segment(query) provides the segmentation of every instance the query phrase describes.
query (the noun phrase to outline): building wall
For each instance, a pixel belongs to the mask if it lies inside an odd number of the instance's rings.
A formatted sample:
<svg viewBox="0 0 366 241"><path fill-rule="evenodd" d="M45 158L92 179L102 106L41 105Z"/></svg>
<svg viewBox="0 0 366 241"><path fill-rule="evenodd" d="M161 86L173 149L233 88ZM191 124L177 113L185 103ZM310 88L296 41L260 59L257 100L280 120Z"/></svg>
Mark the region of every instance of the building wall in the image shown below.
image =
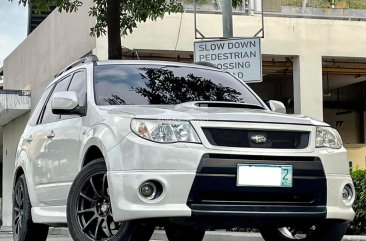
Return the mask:
<svg viewBox="0 0 366 241"><path fill-rule="evenodd" d="M363 43L366 38L366 33L363 31L366 26L366 22L362 21L342 21L319 19L293 18L271 17L265 17L265 35L262 41L262 53L269 55L278 55L297 56L307 54L315 54L320 56L357 57L366 57L366 47ZM165 16L162 20L140 23L133 33L122 40L124 46L136 49L166 50L193 51L194 33L193 13L183 13L181 27L179 29L181 14L173 14ZM259 29L261 18L257 16L240 16L236 15L234 18L234 36L252 36ZM222 19L220 15L212 14L198 14L199 31L208 36L217 35L222 35ZM98 38L98 51L107 47L106 42L106 37ZM357 32L357 38L354 37ZM164 26L163 30L160 26ZM106 55L100 57L106 57Z"/></svg>
<svg viewBox="0 0 366 241"><path fill-rule="evenodd" d="M346 147L348 152L349 161L352 162L353 169L354 168L366 169L366 146L364 145L347 145L346 143Z"/></svg>
<svg viewBox="0 0 366 241"><path fill-rule="evenodd" d="M95 19L89 17L88 12L91 5L92 1L84 1L84 6L80 8L78 12L74 13L60 13L56 10L48 16L46 20L21 43L4 61L4 89L10 89L31 90L32 94L32 107L34 108L40 95L44 89L59 71L72 62L84 56L92 51L96 46L96 42L95 38L90 37L90 28L95 24ZM4 127L3 144L3 154L4 158L3 167L3 226L11 226L11 211L12 175L14 168L14 161L16 148L20 137L29 117L30 112L12 121Z"/></svg>

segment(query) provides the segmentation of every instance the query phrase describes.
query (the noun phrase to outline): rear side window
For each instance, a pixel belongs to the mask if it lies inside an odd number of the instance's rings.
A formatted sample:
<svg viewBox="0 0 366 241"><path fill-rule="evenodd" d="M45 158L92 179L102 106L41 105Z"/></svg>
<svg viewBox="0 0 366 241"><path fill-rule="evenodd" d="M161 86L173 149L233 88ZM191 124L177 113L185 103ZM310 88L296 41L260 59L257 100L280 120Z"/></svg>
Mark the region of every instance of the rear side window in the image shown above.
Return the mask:
<svg viewBox="0 0 366 241"><path fill-rule="evenodd" d="M46 101L47 101L50 94L54 86L55 85L51 85L45 90L41 98L40 98L36 107L35 110L34 110L29 122L30 125L36 125L39 119L40 119L40 115L44 106Z"/></svg>

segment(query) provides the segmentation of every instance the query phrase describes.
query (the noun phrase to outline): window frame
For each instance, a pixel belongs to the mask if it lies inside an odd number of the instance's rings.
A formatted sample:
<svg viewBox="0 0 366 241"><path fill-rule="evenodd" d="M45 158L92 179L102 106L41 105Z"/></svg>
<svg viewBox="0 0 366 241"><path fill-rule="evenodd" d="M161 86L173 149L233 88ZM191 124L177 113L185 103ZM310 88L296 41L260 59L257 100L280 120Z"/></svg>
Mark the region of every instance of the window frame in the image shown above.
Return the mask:
<svg viewBox="0 0 366 241"><path fill-rule="evenodd" d="M71 91L69 89L72 83L73 79L75 75L76 74L80 72L84 72L85 74L85 89L86 87L85 94L85 101L84 106L79 106L81 107L85 107L86 109L87 105L87 88L88 90L87 84L88 76L87 72L88 73L86 68L82 68L78 69L72 72L71 75L72 75L69 85L67 89L67 91Z"/></svg>
<svg viewBox="0 0 366 241"><path fill-rule="evenodd" d="M66 92L69 87L70 83L71 83L73 74L71 73L70 73L56 81L52 84L54 85L52 90L51 91L50 95L49 95L47 100L44 105L41 112L42 113L42 117L36 122L39 124L45 124L52 123L56 122L60 120L60 115L58 115L58 119L57 119L54 121L47 122L43 122L45 115L48 104L52 96L53 95L56 88L59 83L67 79L68 78L70 78L68 85L67 83ZM51 111L52 113L52 108Z"/></svg>
<svg viewBox="0 0 366 241"><path fill-rule="evenodd" d="M55 83L50 84L42 93L39 98L35 107L34 110L33 110L29 120L28 123L30 126L35 126L39 125L39 123L45 107L45 104L49 102L48 101L50 97L51 93L53 93L53 92L55 85L56 81ZM51 89L50 92L43 103L42 107L40 111L34 124L33 125L31 120L32 120L34 113L39 105L41 104L40 102L45 93L48 89Z"/></svg>

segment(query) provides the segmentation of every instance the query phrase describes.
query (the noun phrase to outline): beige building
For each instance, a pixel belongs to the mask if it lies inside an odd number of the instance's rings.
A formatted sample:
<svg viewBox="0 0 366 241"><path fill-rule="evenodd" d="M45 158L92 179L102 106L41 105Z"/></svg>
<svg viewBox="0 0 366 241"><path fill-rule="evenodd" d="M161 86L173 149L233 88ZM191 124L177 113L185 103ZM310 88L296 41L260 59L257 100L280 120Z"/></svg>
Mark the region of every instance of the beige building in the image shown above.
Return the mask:
<svg viewBox="0 0 366 241"><path fill-rule="evenodd" d="M289 113L304 114L329 123L341 133L346 147L350 150L349 156L353 166L366 167L366 123L365 119L366 101L366 20L366 10L350 9L322 9L315 7L304 9L299 6L289 6L281 5L281 1L269 0L263 2L265 15L264 22L265 34L262 40L263 68L263 83L249 84L265 100L274 99L281 100L286 104ZM95 24L95 19L89 17L88 12L93 0L87 0L77 13L66 14L54 11L5 59L3 68L4 78L4 89L15 91L0 92L0 124L3 128L2 191L3 203L2 214L4 226L11 226L11 208L12 176L17 143L31 112L44 88L52 79L55 74L68 64L90 53L94 53L101 59L107 59L107 39L90 37L89 30ZM132 34L121 40L125 48L124 54L126 58L136 58L138 52L140 59L150 59L192 62L194 35L194 15L188 3L186 12L182 14L172 14L159 21L139 24ZM251 0L249 8L239 9L234 15L234 28L235 36L252 36L262 27L260 1ZM221 34L222 25L219 6L214 4L201 7L197 16L198 30L207 36L216 36Z"/></svg>

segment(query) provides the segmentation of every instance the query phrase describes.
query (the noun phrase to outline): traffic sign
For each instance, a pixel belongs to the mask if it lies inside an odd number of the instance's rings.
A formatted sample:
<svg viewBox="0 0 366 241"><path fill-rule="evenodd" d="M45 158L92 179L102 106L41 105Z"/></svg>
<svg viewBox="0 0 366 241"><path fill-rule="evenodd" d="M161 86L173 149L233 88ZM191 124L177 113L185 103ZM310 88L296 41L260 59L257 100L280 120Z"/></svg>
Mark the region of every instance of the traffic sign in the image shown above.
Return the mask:
<svg viewBox="0 0 366 241"><path fill-rule="evenodd" d="M194 44L194 62L209 62L216 65L219 69L225 70L237 76L246 82L262 82L262 62L260 38L241 38L239 39L207 41L196 41Z"/></svg>

